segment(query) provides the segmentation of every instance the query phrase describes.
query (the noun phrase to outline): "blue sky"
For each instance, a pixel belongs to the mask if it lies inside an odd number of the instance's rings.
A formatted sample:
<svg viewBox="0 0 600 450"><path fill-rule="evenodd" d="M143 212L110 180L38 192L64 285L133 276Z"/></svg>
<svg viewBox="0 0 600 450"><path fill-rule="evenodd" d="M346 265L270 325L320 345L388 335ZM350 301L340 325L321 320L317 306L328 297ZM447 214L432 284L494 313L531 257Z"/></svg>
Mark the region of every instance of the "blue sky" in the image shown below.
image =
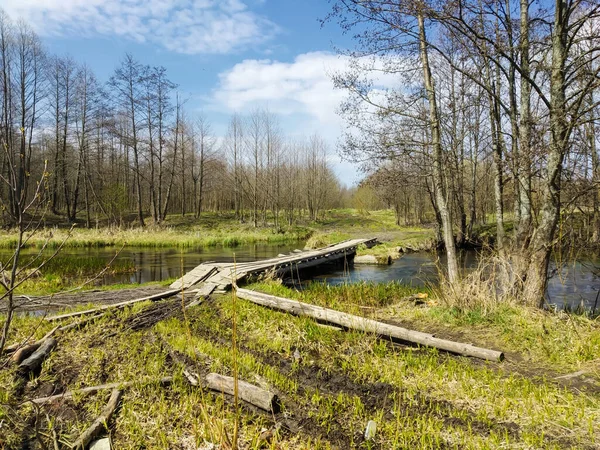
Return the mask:
<svg viewBox="0 0 600 450"><path fill-rule="evenodd" d="M217 134L224 133L229 116L234 111L247 112L257 107L266 107L279 115L284 133L293 136L319 133L329 142L336 171L345 183L351 184L358 178L352 165L340 162L335 145L343 124L335 111L344 94L334 90L328 74L345 69L346 61L334 54L333 45L343 47L351 45L349 38L343 35L335 23L322 27L319 20L327 15L331 5L325 0L0 0L0 6L14 19L22 18L34 28L52 53L71 56L77 60L88 64L102 81L106 81L127 51L143 63L166 66L171 79L178 84L184 98L188 98L187 108L191 114L205 113Z"/></svg>

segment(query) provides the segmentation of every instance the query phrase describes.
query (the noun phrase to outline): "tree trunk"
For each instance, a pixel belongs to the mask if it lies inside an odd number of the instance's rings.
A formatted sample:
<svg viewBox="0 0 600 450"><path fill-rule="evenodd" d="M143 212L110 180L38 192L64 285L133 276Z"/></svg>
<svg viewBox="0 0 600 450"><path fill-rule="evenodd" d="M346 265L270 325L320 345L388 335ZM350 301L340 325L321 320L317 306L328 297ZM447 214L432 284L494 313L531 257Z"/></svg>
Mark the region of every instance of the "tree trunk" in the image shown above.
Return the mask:
<svg viewBox="0 0 600 450"><path fill-rule="evenodd" d="M565 65L568 34L567 20L568 8L565 0L555 0L555 17L552 38L552 61L550 81L550 139L547 166L543 179L542 190L543 188L539 223L534 232L531 244L523 293L523 299L526 304L539 307L543 307L547 281L547 275L556 229L560 215L560 191L563 161L568 141L569 131L566 110Z"/></svg>
<svg viewBox="0 0 600 450"><path fill-rule="evenodd" d="M453 231L452 226L452 213L448 205L446 194L444 191L443 169L444 159L441 137L440 125L437 104L436 95L430 70L423 12L419 9L418 18L420 42L420 52L424 78L425 87L429 103L429 115L433 152L433 181L436 200L442 223L442 230L444 243L446 248L447 258L448 282L455 283L459 278L459 272Z"/></svg>

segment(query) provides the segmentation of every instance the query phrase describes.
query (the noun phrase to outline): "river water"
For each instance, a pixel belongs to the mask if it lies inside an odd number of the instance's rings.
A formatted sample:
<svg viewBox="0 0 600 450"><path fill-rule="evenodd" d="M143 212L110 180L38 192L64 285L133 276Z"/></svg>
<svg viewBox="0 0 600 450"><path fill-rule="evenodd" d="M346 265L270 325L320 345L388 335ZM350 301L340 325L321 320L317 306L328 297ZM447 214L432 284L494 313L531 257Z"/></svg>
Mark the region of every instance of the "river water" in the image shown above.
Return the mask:
<svg viewBox="0 0 600 450"><path fill-rule="evenodd" d="M435 253L424 252L406 254L389 266L377 265L357 265L353 267L338 267L326 273L318 274L311 278L316 281L321 281L334 285L348 282L369 281L380 283L394 281L419 287L436 284L438 279L438 259ZM589 309L594 308L600 287L600 261L598 258L558 264L555 260L551 263L547 294L547 302L560 308L566 306L571 309L582 307ZM461 254L461 263L463 268L468 269L476 266L478 259L477 251L468 251ZM600 310L600 298L596 307ZM444 264L442 256L439 263Z"/></svg>
<svg viewBox="0 0 600 450"><path fill-rule="evenodd" d="M210 261L219 262L232 262L234 258L239 262L252 261L274 257L281 253L288 253L295 249L305 247L303 242L284 244L257 244L243 245L232 248L220 247L181 249L157 248L125 248L117 255L118 260L129 261L134 268L130 273L108 274L97 280L97 284L131 283L135 284L177 278L201 263ZM406 254L390 266L374 265L357 265L353 267L331 266L321 266L318 271L310 271L300 275L304 282L310 280L320 281L330 284L350 283L362 281L380 283L395 281L415 286L421 286L435 284L438 278L437 257L434 253L421 252ZM575 308L582 304L589 309L593 308L600 285L600 259L588 259L558 266L553 263L547 293L549 303ZM98 258L107 263L115 256L116 250L112 248L68 248L61 251L61 257L75 260L87 258ZM473 251L462 253L461 263L466 268L473 267L477 262L477 253ZM0 252L0 260L5 261L9 255L5 252ZM35 252L29 249L26 253Z"/></svg>

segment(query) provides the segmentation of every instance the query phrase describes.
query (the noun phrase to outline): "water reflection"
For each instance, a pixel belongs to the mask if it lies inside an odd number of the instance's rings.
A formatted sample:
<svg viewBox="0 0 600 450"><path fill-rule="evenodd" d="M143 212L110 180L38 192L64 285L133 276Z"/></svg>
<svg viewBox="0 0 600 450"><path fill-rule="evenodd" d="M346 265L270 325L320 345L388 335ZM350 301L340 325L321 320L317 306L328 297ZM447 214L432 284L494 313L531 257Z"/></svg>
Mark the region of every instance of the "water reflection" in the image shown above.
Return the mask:
<svg viewBox="0 0 600 450"><path fill-rule="evenodd" d="M160 281L178 277L204 262L232 262L235 256L236 261L242 262L266 259L304 247L304 242L283 244L258 244L244 245L232 248L222 247L179 249L159 248L126 248L121 251L116 259L124 261L131 260L134 271L123 274L106 274L98 280L99 284L131 283L138 284L153 281ZM438 267L444 267L444 256L433 253L421 252L407 254L390 266L368 265L338 265L320 266L316 269L295 275L295 282L305 282L311 280L321 281L332 285L349 282L366 281L380 283L394 281L419 287L438 283ZM582 304L588 308L593 308L600 285L599 273L600 259L589 259L558 265L552 262L547 296L549 303L575 308ZM115 248L68 248L61 251L61 257L73 259L98 258L107 263L115 256ZM474 251L461 252L460 258L461 266L467 269L474 267L478 261L478 254ZM0 255L0 260L6 260L10 253L4 250ZM36 254L38 250L29 248L24 254Z"/></svg>
<svg viewBox="0 0 600 450"><path fill-rule="evenodd" d="M382 283L394 281L418 287L438 283L438 267L444 267L445 257L434 253L420 252L405 255L390 266L366 265L361 265L342 267L331 267L327 273L314 273L307 275L307 278L333 285L363 281ZM577 261L566 264L551 263L547 295L548 303L560 307L567 306L573 309L577 308L581 305L588 309L593 309L600 286L600 280L599 273L600 261L596 259L592 259L585 261ZM478 262L478 254L474 251L461 252L460 260L461 266L467 269L475 267Z"/></svg>

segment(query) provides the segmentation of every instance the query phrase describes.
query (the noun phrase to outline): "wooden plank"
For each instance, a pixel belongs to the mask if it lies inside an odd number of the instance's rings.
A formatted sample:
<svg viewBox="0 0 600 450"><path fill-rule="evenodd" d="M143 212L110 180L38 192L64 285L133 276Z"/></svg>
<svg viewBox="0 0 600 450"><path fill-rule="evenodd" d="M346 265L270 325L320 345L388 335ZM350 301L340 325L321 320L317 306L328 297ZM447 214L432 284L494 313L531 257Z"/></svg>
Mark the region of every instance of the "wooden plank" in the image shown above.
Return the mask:
<svg viewBox="0 0 600 450"><path fill-rule="evenodd" d="M430 334L404 328L314 305L244 289L237 289L237 296L260 305L298 315L311 317L317 320L338 325L347 328L354 329L398 339L405 341L436 348L450 352L494 361L501 361L505 358L502 352L476 347L470 344L461 343L437 338Z"/></svg>
<svg viewBox="0 0 600 450"><path fill-rule="evenodd" d="M158 300L170 297L181 292L181 289L172 289L167 291L160 293L140 298L112 304L102 306L87 310L48 317L44 320L49 321L63 320L61 319L76 317L113 309L117 309L134 304L139 302L151 300Z"/></svg>
<svg viewBox="0 0 600 450"><path fill-rule="evenodd" d="M193 269L181 278L172 283L170 286L171 289L187 289L196 284L211 277L217 270L215 266L211 264L202 264Z"/></svg>

